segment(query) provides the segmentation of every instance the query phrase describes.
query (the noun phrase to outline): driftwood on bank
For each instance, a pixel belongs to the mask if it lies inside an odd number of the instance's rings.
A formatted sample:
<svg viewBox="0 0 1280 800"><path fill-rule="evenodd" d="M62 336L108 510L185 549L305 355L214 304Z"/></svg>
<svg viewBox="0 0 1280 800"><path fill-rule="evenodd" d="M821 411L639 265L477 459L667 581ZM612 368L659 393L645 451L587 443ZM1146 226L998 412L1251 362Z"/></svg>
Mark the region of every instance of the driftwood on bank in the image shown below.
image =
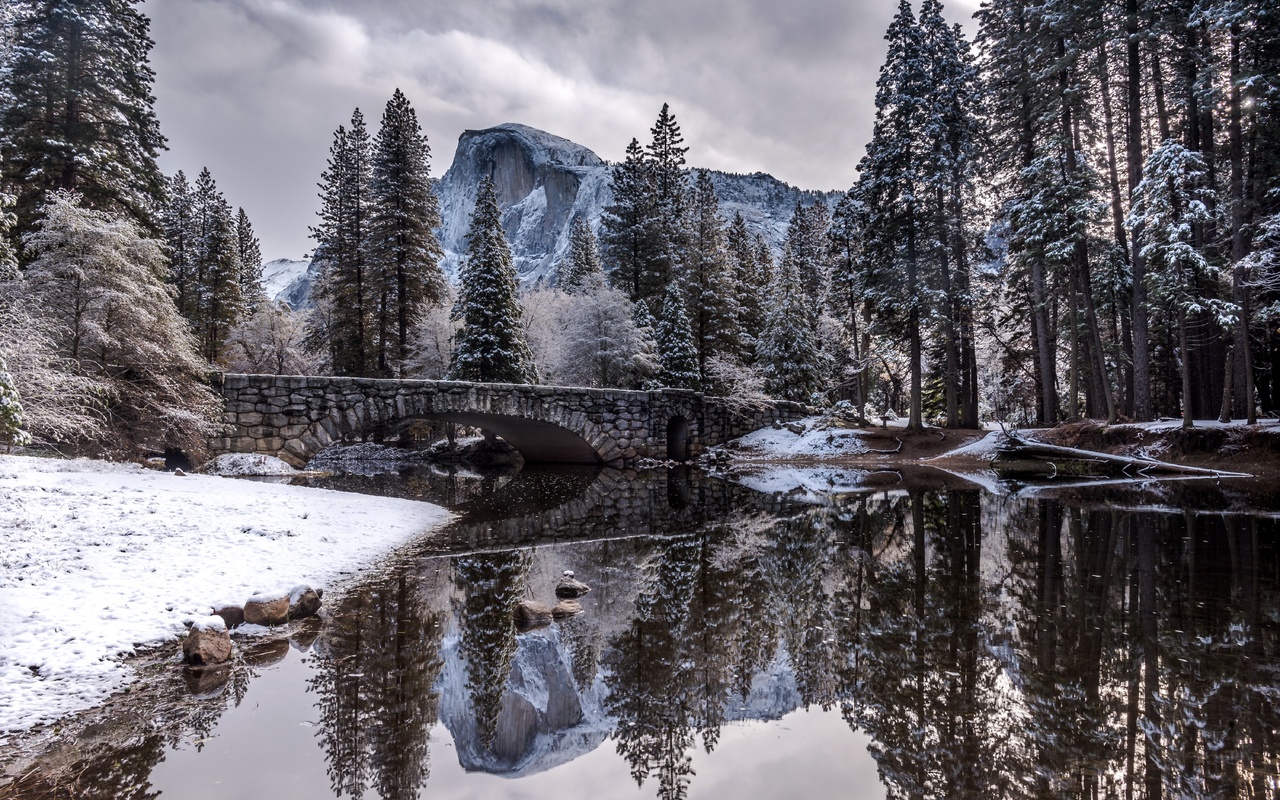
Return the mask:
<svg viewBox="0 0 1280 800"><path fill-rule="evenodd" d="M995 466L998 471L1018 475L1054 477L1084 475L1124 475L1136 477L1163 474L1214 477L1250 477L1247 473L1232 472L1182 465L1144 457L1118 455L1050 444L1022 438L1006 430L1004 438L998 446Z"/></svg>

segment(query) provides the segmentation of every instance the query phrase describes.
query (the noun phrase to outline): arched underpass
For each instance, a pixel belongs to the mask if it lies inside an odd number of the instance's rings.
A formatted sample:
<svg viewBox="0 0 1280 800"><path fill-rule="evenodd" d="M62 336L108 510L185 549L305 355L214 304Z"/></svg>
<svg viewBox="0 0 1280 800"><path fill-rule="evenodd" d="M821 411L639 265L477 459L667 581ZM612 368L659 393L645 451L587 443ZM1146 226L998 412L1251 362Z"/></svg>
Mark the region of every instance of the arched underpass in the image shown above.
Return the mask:
<svg viewBox="0 0 1280 800"><path fill-rule="evenodd" d="M556 424L519 417L496 414L450 412L446 413L420 415L418 419L449 422L481 429L498 435L514 447L525 461L536 463L581 464L599 465L604 461L591 445L578 435Z"/></svg>

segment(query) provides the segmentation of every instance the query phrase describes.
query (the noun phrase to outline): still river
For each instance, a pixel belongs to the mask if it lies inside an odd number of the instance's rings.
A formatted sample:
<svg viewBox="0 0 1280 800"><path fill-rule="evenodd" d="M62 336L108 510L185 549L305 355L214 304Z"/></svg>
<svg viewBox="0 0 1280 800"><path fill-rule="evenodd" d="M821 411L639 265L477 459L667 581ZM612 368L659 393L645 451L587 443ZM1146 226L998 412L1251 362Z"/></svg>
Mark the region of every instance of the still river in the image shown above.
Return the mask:
<svg viewBox="0 0 1280 800"><path fill-rule="evenodd" d="M991 491L938 472L808 473L733 481L685 470L630 473L533 470L480 480L423 470L401 474L328 478L320 486L433 500L459 510L460 521L342 596L325 626L297 630L291 643L259 644L249 661L192 690L206 695L199 712L86 765L80 778L109 796L184 798L477 798L1080 797L1276 797L1280 792L1280 526L1273 499L1202 481ZM592 587L579 616L519 634L511 614L523 599L555 604L554 586L566 568Z"/></svg>

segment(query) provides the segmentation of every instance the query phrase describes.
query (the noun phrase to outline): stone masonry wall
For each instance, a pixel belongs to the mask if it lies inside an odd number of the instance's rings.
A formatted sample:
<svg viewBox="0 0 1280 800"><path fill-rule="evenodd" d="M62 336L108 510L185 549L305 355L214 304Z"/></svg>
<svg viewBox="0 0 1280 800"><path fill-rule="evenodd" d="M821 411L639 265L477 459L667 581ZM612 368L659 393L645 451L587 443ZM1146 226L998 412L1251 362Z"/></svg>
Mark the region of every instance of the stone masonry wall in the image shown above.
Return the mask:
<svg viewBox="0 0 1280 800"><path fill-rule="evenodd" d="M603 463L627 463L643 457L666 459L668 422L676 415L688 422L690 456L775 421L803 417L803 407L791 403L739 415L730 412L721 402L694 392L671 390L644 392L539 386L356 378L224 375L217 387L224 397L223 431L209 442L214 453L239 452L270 454L298 467L333 442L379 440L395 433L408 421L427 418L467 422L467 415L499 415L506 426L520 426L522 419L551 424L579 436Z"/></svg>

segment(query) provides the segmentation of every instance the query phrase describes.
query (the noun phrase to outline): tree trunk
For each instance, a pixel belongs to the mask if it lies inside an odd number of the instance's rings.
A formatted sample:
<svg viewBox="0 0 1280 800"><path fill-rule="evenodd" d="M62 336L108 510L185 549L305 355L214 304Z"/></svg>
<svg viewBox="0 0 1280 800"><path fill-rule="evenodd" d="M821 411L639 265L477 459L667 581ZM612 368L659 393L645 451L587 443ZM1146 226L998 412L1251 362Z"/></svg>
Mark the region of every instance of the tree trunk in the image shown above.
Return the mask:
<svg viewBox="0 0 1280 800"><path fill-rule="evenodd" d="M1232 297L1239 309L1234 334L1233 348L1235 357L1233 390L1235 394L1234 411L1236 416L1245 417L1249 425L1256 424L1256 416L1249 336L1249 319L1250 313L1246 269L1243 263L1247 250L1245 225L1246 217L1246 205L1244 181L1244 156L1240 88L1240 30L1238 24L1233 24L1230 33L1230 101L1229 136L1230 158Z"/></svg>
<svg viewBox="0 0 1280 800"><path fill-rule="evenodd" d="M1132 294L1133 372L1134 393L1132 414L1137 421L1149 420L1152 416L1149 336L1145 279L1145 263L1140 251L1142 225L1136 225L1132 233L1130 261L1133 279ZM1126 151L1128 170L1128 186L1131 207L1136 190L1142 179L1141 70L1138 29L1139 0L1126 0L1127 66L1127 110Z"/></svg>

